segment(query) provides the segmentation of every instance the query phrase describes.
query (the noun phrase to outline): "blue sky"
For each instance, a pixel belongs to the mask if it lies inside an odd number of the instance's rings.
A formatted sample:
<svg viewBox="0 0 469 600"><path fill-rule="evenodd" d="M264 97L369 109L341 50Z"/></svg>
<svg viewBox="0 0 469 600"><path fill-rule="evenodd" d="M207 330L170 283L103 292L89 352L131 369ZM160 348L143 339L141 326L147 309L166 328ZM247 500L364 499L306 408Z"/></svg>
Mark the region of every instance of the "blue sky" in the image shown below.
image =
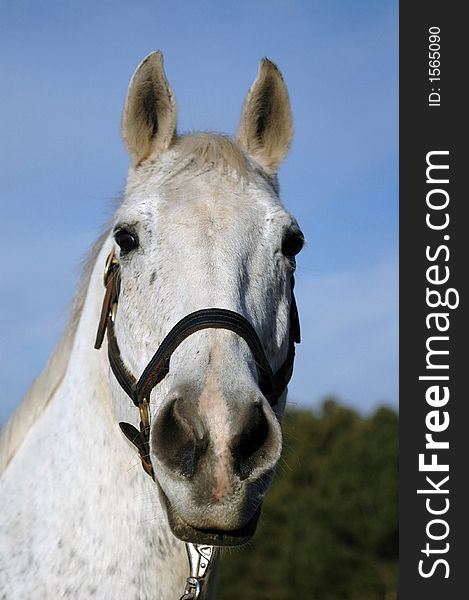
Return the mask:
<svg viewBox="0 0 469 600"><path fill-rule="evenodd" d="M398 214L397 1L270 0L206 1L126 1L74 2L19 0L0 3L0 132L0 189L4 223L2 238L4 246L0 295L1 360L0 423L9 415L45 362L66 321L70 300L78 281L78 264L112 211L113 200L123 188L128 162L119 134L120 115L130 75L144 55L157 48L164 52L166 71L178 101L180 131L203 129L235 133L243 100L255 76L259 60L266 55L280 66L290 91L296 134L291 152L279 174L284 205L298 218L309 242L298 263L297 290L303 333L290 394L291 403L316 407L324 395L332 395L366 413L382 401L397 407L397 228Z"/></svg>

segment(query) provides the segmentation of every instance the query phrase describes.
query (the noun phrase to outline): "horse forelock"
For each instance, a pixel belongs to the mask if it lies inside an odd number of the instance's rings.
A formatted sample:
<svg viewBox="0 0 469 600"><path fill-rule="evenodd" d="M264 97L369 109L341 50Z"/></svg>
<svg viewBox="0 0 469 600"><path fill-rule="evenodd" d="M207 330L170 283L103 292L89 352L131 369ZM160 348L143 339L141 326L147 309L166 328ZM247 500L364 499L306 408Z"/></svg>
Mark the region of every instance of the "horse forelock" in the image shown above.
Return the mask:
<svg viewBox="0 0 469 600"><path fill-rule="evenodd" d="M166 184L181 177L191 177L201 172L211 171L214 175L218 172L221 177L247 182L260 181L273 190L274 194L278 194L278 180L276 175L268 173L233 139L228 135L210 132L196 132L179 135L165 154L152 156L135 168L130 170L127 185L127 192L131 192L135 187L139 188L143 182L151 180Z"/></svg>
<svg viewBox="0 0 469 600"><path fill-rule="evenodd" d="M182 160L189 159L196 168L213 167L220 167L226 171L232 171L243 178L248 179L252 173L252 169L250 161L244 151L228 136L223 134L204 132L184 135L177 138L175 149L179 151Z"/></svg>

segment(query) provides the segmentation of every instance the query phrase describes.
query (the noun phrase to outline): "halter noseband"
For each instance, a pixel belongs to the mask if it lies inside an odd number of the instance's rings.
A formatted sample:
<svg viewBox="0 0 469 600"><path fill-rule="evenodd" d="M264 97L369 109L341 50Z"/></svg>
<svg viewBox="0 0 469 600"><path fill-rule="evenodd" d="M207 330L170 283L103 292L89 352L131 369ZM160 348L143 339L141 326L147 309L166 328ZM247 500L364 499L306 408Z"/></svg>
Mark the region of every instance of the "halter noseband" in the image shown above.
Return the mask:
<svg viewBox="0 0 469 600"><path fill-rule="evenodd" d="M245 317L233 311L219 308L208 308L193 312L182 318L168 333L149 362L138 381L125 365L121 356L114 325L120 289L120 266L113 249L107 258L104 273L104 284L106 289L101 312L95 344L95 349L100 349L106 332L108 343L108 355L111 368L119 384L139 410L140 416L139 430L129 423L120 422L119 426L124 434L137 448L143 468L148 475L155 479L154 472L150 457L150 425L149 400L152 389L165 378L170 368L170 358L179 345L189 336L198 331L211 328L226 329L234 332L245 340L254 357L258 373L258 386L271 405L275 406L286 388L291 378L295 354L295 343L300 343L300 330L298 312L293 291L295 278L291 277L291 298L289 340L287 356L278 370L273 373L261 342L254 328ZM186 543L191 569L191 575L188 579L183 599L198 598L202 584L212 556L213 547Z"/></svg>

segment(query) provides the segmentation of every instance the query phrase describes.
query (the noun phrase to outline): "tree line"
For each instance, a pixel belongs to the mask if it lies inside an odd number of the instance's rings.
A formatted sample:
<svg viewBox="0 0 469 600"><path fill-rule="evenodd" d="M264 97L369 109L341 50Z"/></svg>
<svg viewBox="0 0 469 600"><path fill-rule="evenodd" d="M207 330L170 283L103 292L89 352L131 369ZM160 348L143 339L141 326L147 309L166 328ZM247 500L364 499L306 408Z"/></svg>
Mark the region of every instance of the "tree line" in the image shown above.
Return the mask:
<svg viewBox="0 0 469 600"><path fill-rule="evenodd" d="M390 408L382 407L369 416L362 416L329 398L317 413L306 410L288 410L283 421L284 449L275 478L265 502L257 533L251 543L246 547L223 551L218 588L218 600L393 600L397 599L398 519L398 414Z"/></svg>

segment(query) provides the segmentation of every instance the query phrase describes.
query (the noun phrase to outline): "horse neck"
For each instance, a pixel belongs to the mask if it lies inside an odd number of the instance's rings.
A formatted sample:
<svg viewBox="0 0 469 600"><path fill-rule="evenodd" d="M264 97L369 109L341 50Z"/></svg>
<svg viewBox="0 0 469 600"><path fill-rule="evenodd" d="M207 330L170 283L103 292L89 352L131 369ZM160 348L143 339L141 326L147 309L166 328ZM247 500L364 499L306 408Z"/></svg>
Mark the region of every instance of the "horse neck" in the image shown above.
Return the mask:
<svg viewBox="0 0 469 600"><path fill-rule="evenodd" d="M101 351L94 350L94 341L103 293L102 269L97 267L92 274L73 344L66 374L44 412L30 431L10 467L4 493L8 496L25 499L33 495L35 500L20 508L12 507L11 523L29 521L33 530L37 526L37 536L31 530L30 539L41 539L37 546L30 548L31 556L37 556L38 570L44 570L49 581L59 562L61 577L56 586L60 586L64 580L75 580L81 577L106 597L119 597L123 583L128 587L128 597L153 598L169 598L181 590L187 573L187 560L184 545L171 534L154 482L144 473L135 450L121 433L111 403L109 366L105 347ZM128 402L133 421L138 411ZM12 538L19 534L12 525ZM96 264L103 264L103 252Z"/></svg>
<svg viewBox="0 0 469 600"><path fill-rule="evenodd" d="M54 399L54 408L56 415L63 414L61 429L68 431L70 448L69 459L86 483L81 489L85 498L89 498L90 491L95 490L101 499L105 495L107 507L112 508L117 497L122 504L133 507L136 526L146 521L151 522L151 529L158 536L168 537L170 531L154 483L143 470L136 450L124 437L117 422L122 418L138 425L138 411L128 398L122 398L124 406L120 406L118 417L111 398L110 378L114 376L110 372L106 344L99 350L94 349L94 344L104 291L102 280L102 267L106 253L102 251L93 270L71 353L68 371ZM126 521L133 518L127 513Z"/></svg>

